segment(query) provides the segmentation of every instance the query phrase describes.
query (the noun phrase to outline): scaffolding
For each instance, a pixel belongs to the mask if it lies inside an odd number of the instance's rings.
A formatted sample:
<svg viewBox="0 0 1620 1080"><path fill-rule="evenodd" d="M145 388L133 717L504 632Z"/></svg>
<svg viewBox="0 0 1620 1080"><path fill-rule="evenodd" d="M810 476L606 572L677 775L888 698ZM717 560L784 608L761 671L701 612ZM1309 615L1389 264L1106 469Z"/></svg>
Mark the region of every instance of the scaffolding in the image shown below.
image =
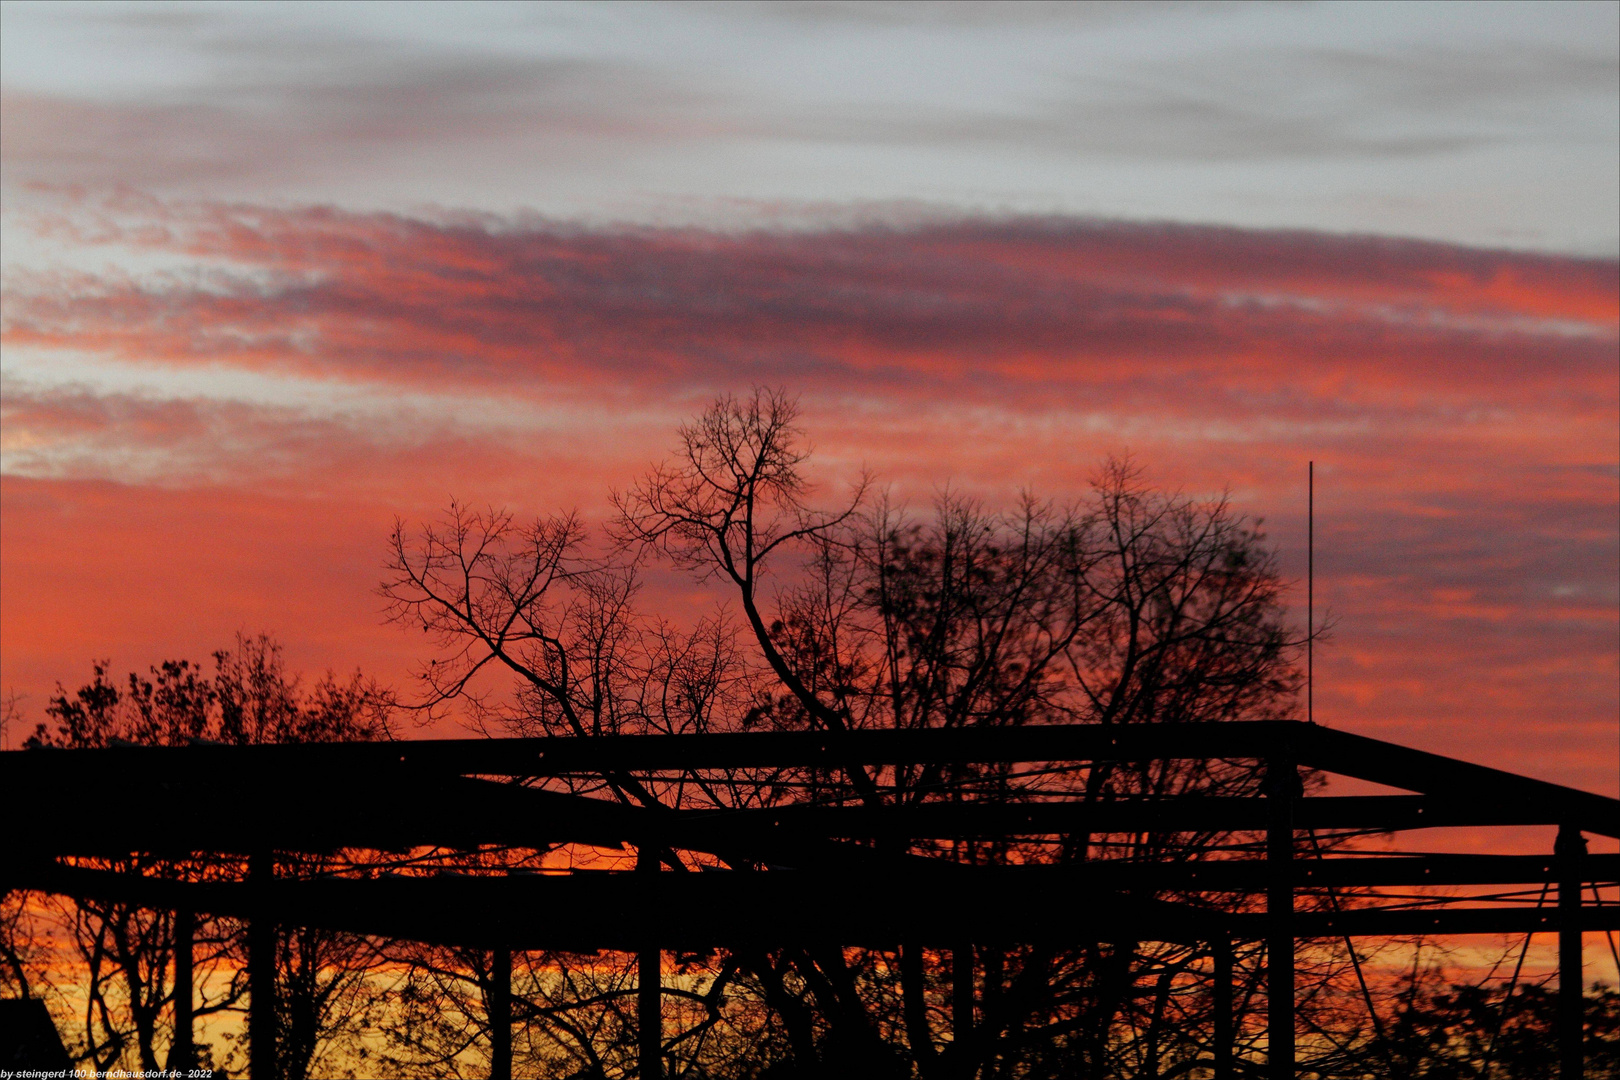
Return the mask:
<svg viewBox="0 0 1620 1080"><path fill-rule="evenodd" d="M638 955L641 1077L660 1075L660 958L666 950L917 942L952 950L954 985L972 984L973 946L1118 940L1192 943L1208 951L1215 1013L1214 1074L1234 1077L1231 977L1234 942L1264 942L1269 1078L1295 1076L1294 962L1297 943L1314 938L1556 933L1559 942L1558 1047L1561 1080L1582 1076L1582 933L1620 930L1620 907L1600 903L1601 889L1620 883L1620 855L1588 854L1584 834L1620 838L1620 801L1308 723L1242 722L1210 724L1068 725L842 732L774 732L265 745L48 749L0 753L0 784L15 805L37 809L28 829L7 831L0 854L0 885L176 911L179 939L199 913L247 920L250 1066L254 1080L279 1076L271 1031L276 927L302 926L489 950L509 985L492 999L493 1075L511 1075L510 957L513 950L621 951ZM948 799L890 806L882 798L738 809L644 805L556 789L592 777L611 787L737 770L798 769L833 775L856 766L1070 765L1177 760L1260 762L1266 779L1253 797ZM565 843L634 848L637 866L613 872L277 879L275 853L553 846ZM1158 863L1118 859L985 866L916 851L917 842L1185 832L1245 834L1256 839L1216 857ZM1311 842L1317 832L1530 826L1555 826L1558 840L1547 854L1371 854L1353 846L1326 851ZM203 854L237 859L244 872L224 880L178 880L79 865L80 861L139 853L178 858ZM1554 907L1453 892L1380 904L1378 888L1518 885L1555 891ZM140 815L120 815L59 793L87 786L127 787L138 778ZM1307 796L1301 771L1349 777L1410 795ZM659 873L662 852L718 855L722 873ZM955 1002L954 1023L964 1030L973 1023L972 994ZM1357 903L1299 906L1300 897L1352 894ZM177 1001L189 1001L189 965L176 962ZM189 1016L180 1015L177 1039L189 1037Z"/></svg>

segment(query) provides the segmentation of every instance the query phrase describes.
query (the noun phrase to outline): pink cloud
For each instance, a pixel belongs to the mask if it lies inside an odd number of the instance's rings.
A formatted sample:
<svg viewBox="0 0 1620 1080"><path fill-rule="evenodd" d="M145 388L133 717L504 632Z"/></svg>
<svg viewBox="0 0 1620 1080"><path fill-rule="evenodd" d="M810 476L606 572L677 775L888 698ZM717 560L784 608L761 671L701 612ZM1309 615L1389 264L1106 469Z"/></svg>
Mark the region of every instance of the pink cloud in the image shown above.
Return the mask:
<svg viewBox="0 0 1620 1080"><path fill-rule="evenodd" d="M171 205L130 199L96 222L85 213L53 224L60 238L147 248L207 264L194 275L20 277L8 285L5 343L32 356L70 349L152 372L247 369L355 390L374 404L355 412L9 383L1 620L5 684L39 694L101 654L132 664L213 647L237 629L276 629L310 661L402 673L416 645L379 626L372 587L391 515L423 516L448 498L600 511L603 494L663 451L676 423L717 390L781 383L800 393L826 485L871 464L915 505L945 483L998 500L1025 484L1061 498L1078 492L1100 455L1130 449L1160 482L1206 493L1228 485L1244 510L1267 517L1290 572L1303 575L1303 462L1319 461L1318 598L1341 618L1318 660L1320 720L1612 793L1620 666L1615 647L1619 272L1615 263L1350 237L1057 220L974 221L777 234L572 228L547 221L447 215L418 219L323 210ZM530 419L491 421L483 414L502 408Z"/></svg>
<svg viewBox="0 0 1620 1080"><path fill-rule="evenodd" d="M430 220L331 211L147 205L146 219L102 231L101 236L236 265L195 278L18 280L5 334L13 344L71 345L150 363L223 363L424 386L466 382L526 389L633 378L661 390L739 380L851 381L912 393L939 382L1006 396L1100 383L1120 393L1159 394L1188 380L1232 392L1296 391L1308 399L1454 397L1460 384L1478 395L1607 390L1619 284L1613 263L1464 250L1436 244L1223 229L1053 221L979 222L797 234L585 230L539 221L447 216Z"/></svg>

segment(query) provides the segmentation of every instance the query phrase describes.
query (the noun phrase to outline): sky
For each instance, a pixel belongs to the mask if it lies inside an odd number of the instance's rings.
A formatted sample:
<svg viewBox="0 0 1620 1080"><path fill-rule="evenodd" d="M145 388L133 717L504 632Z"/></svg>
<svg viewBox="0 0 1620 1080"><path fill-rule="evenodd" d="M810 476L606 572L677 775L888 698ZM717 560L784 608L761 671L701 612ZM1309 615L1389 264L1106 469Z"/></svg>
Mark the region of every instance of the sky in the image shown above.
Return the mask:
<svg viewBox="0 0 1620 1080"><path fill-rule="evenodd" d="M424 645L383 622L377 589L391 522L431 517L452 498L534 514L573 506L596 518L715 394L778 385L799 396L827 497L865 466L919 507L948 485L997 505L1025 490L1071 499L1107 455L1131 454L1153 482L1260 516L1304 607L1306 462L1317 462L1316 594L1335 627L1315 658L1319 722L1614 795L1620 787L1620 4L1565 4L87 4L3 2L0 19L0 689L36 719L57 682L78 685L101 656L122 670L226 646L237 631L275 633L305 670L355 667L401 682ZM705 601L671 580L671 603Z"/></svg>

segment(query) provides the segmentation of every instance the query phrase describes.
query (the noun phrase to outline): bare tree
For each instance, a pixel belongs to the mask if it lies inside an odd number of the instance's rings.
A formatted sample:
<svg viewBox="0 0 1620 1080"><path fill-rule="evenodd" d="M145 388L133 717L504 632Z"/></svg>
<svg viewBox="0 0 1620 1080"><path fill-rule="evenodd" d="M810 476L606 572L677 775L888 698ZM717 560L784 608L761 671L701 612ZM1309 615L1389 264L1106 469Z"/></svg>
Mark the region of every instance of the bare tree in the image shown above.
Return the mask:
<svg viewBox="0 0 1620 1080"><path fill-rule="evenodd" d="M233 648L216 651L212 676L191 660L165 661L116 685L105 660L93 664L92 680L71 693L60 687L45 709L53 724L38 723L29 746L96 747L123 743L173 745L202 740L238 743L367 740L390 736L392 695L357 672L342 682L330 672L307 688L286 670L280 646L267 636L238 636ZM173 1060L174 913L118 902L37 898L19 891L14 902L32 918L8 941L37 940L50 933L40 922L53 916L76 951L83 979L75 986L56 986L62 973L47 976L51 1001L61 1019L70 1000L79 1002L79 1014L65 1028L75 1034L76 1057L103 1070L123 1065L151 1071L192 1065ZM302 1078L319 1059L324 1043L358 1036L356 986L375 962L372 945L357 936L292 929L278 936L278 1047L287 1077ZM245 993L243 927L234 919L202 919L195 930L197 984L204 997L192 1008L195 1018L236 1009ZM86 864L123 872L196 881L234 868L206 860L176 860L137 855L113 860L80 860ZM280 857L282 873L315 875L325 870L321 859ZM237 1050L222 1048L221 1064L229 1067Z"/></svg>
<svg viewBox="0 0 1620 1080"><path fill-rule="evenodd" d="M723 399L682 433L678 454L618 499L620 536L656 549L699 577L729 583L781 692L769 705L776 726L829 728L1001 726L1066 721L1118 724L1272 718L1290 713L1298 680L1275 565L1259 533L1220 500L1206 503L1150 490L1128 462L1110 462L1098 476L1089 499L1065 508L1027 497L1009 514L946 493L922 520L880 499L866 508L864 482L842 510L819 513L808 505L793 403L780 393L757 391L748 400ZM1024 1051L1054 1039L1080 1050L1089 1070L1119 1059L1121 1038L1155 1063L1169 1050L1171 992L1192 958L1157 945L1098 943L1071 955L1036 950L997 959L1009 988L977 1037L938 1047L939 1014L925 950L904 947L894 959L897 1015L914 1065L930 1075L971 1075L994 1060L1011 1067ZM844 770L849 793L868 802L911 804L940 799L1110 798L1126 795L1253 794L1262 778L1254 762L1081 767L1033 778L928 765ZM1219 837L1064 837L1024 847L1019 860L1074 861L1097 857L1163 860L1201 857ZM859 1033L881 1028L870 995L836 993L836 986L860 984L842 955L810 958L801 1001ZM775 591L774 611L766 613L766 565L798 557ZM1008 852L966 848L953 854L974 861L1007 858ZM1134 1005L1147 978L1158 986L1146 1017Z"/></svg>
<svg viewBox="0 0 1620 1080"><path fill-rule="evenodd" d="M414 707L432 713L458 701L468 706L470 720L480 731L587 736L620 733L698 731L729 720L752 690L731 621L719 612L683 630L668 620L644 616L633 604L640 587L635 562L605 544L593 551L588 532L576 516L564 515L522 524L501 511L475 512L453 503L443 520L410 533L399 523L394 531L387 578L381 588L392 620L425 633L440 652L416 672L422 692ZM646 805L661 805L658 794L632 778L607 777L619 797ZM486 676L505 673L513 681L509 693Z"/></svg>
<svg viewBox="0 0 1620 1080"><path fill-rule="evenodd" d="M923 515L895 505L863 476L833 509L816 506L794 402L781 392L757 390L745 398L724 397L680 432L675 454L615 498L616 518L599 540L573 515L520 524L501 512L473 513L454 505L444 521L412 533L397 527L385 592L394 618L428 633L441 651L422 671L425 709L465 700L476 722L509 730L592 734L652 730L937 728L1083 722L1114 725L1290 716L1299 679L1275 563L1259 530L1226 504L1153 491L1128 461L1105 464L1087 497L1065 506L1028 496L1001 512L947 492ZM765 1019L727 1023L757 1041L755 1066L891 1060L896 1071L942 1076L1125 1072L1156 1076L1194 1063L1207 995L1198 990L1201 953L1158 943L1089 943L1070 950L978 948L974 960L983 974L976 1028L947 1037L951 957L910 944L895 950L780 950L716 957L711 968ZM643 805L749 805L791 799L903 806L938 800L1106 799L1129 795L1254 794L1263 778L1254 762L1064 765L1016 773L1005 767L923 765L786 771L771 776L601 777L605 790ZM995 845L959 843L892 850L975 862L1198 859L1243 837L1054 835ZM687 631L637 612L637 564L655 555L727 595L741 619L712 614ZM659 861L684 870L695 854L663 851ZM507 694L484 676L499 669L515 678Z"/></svg>
<svg viewBox="0 0 1620 1080"><path fill-rule="evenodd" d="M793 554L795 545L826 545L840 527L856 515L865 492L864 480L842 510L820 513L806 504L807 486L801 467L808 455L800 445L795 403L779 392L756 390L748 400L721 397L698 421L679 429L680 451L627 492L614 496L619 512L616 531L624 542L652 547L705 581L718 579L733 588L760 652L774 674L805 708L812 722L833 731L849 726L846 714L821 698L779 648L761 606L765 574L774 555Z"/></svg>

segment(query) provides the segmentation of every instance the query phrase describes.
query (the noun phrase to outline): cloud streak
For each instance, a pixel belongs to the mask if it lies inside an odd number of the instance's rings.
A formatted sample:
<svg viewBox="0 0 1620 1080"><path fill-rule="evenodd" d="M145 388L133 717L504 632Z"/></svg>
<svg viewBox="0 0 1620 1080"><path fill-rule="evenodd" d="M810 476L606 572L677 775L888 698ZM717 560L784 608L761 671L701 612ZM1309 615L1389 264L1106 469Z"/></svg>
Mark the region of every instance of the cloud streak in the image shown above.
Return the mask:
<svg viewBox="0 0 1620 1080"><path fill-rule="evenodd" d="M936 205L1359 230L1612 254L1617 21L1604 5L1493 5L1489 10L1278 4L849 7L842 5L411 5L379 17L362 8L303 6L66 8L14 0L6 5L0 167L11 207L28 198L26 184L132 185L169 194L368 206L536 206L569 219L722 222L739 207L916 199Z"/></svg>
<svg viewBox="0 0 1620 1080"><path fill-rule="evenodd" d="M1329 722L1608 791L1618 690L1614 431L1620 420L1620 270L1615 263L1343 236L1043 218L852 220L837 228L775 232L584 228L526 216L362 214L323 209L162 202L130 196L34 223L60 242L170 265L166 271L8 275L5 311L5 508L0 618L6 684L47 689L65 657L113 652L130 663L169 643L264 626L395 673L410 647L378 630L370 584L391 515L426 515L452 494L536 511L579 504L589 512L667 446L674 424L716 392L770 382L800 392L826 486L869 464L916 506L945 483L994 501L1026 485L1060 498L1078 492L1100 455L1130 449L1160 482L1207 494L1228 485L1242 508L1268 517L1290 573L1302 572L1301 479L1306 458L1319 461L1319 596L1341 615L1335 643L1318 657L1318 713ZM297 383L320 407L254 395L275 380ZM60 612L100 611L95 634ZM232 394L230 372L255 373Z"/></svg>
<svg viewBox="0 0 1620 1080"><path fill-rule="evenodd" d="M901 386L970 385L1013 396L1027 386L1106 383L1151 393L1214 379L1228 391L1200 405L1220 411L1223 396L1334 381L1333 399L1443 400L1457 395L1531 402L1550 394L1607 392L1619 284L1614 262L1471 251L1433 244L1302 234L1054 220L965 221L792 234L582 229L522 218L401 216L153 204L149 221L95 231L58 221L56 233L176 252L224 269L143 279L14 277L4 333L14 346L88 348L129 362L273 367L376 382L528 389L629 374L660 391L735 379L856 378Z"/></svg>

